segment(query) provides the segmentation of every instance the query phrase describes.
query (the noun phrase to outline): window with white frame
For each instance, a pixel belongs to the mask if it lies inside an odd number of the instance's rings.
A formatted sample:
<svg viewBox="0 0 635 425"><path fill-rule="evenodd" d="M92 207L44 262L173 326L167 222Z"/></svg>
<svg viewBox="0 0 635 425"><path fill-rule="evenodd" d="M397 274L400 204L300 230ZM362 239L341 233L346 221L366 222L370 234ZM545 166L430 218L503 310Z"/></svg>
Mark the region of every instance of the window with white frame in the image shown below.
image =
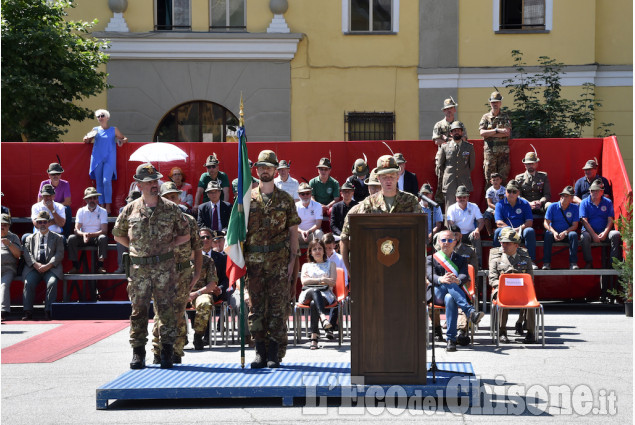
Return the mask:
<svg viewBox="0 0 635 425"><path fill-rule="evenodd" d="M531 31L550 31L552 26L553 4L553 0L493 0L494 16L494 31L498 32Z"/></svg>
<svg viewBox="0 0 635 425"><path fill-rule="evenodd" d="M155 30L160 31L176 31L191 30L191 0L155 0Z"/></svg>
<svg viewBox="0 0 635 425"><path fill-rule="evenodd" d="M342 31L345 33L394 33L398 32L399 0L342 0Z"/></svg>
<svg viewBox="0 0 635 425"><path fill-rule="evenodd" d="M245 13L246 9L245 4L246 0L210 0L210 30L215 31L242 31L246 29L246 23Z"/></svg>

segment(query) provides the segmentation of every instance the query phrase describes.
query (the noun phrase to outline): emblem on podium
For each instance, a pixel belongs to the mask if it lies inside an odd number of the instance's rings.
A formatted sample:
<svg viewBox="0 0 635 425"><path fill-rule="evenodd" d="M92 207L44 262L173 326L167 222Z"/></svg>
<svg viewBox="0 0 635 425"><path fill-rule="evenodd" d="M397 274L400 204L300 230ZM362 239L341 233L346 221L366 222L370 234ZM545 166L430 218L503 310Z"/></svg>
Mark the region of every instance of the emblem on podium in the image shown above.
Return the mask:
<svg viewBox="0 0 635 425"><path fill-rule="evenodd" d="M387 267L394 265L399 259L399 240L390 237L386 237L381 239L377 240L377 258L380 263Z"/></svg>

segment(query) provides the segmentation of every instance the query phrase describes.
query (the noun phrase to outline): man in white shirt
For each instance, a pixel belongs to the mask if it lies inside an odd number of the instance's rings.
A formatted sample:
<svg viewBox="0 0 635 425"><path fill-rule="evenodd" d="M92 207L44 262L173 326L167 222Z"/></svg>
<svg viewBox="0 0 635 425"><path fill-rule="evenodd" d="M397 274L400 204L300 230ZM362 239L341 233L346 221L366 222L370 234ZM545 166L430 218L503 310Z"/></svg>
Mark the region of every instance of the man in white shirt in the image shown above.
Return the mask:
<svg viewBox="0 0 635 425"><path fill-rule="evenodd" d="M286 192L290 194L294 200L296 202L300 201L298 190L299 184L297 180L290 176L290 161L280 160L277 168L278 176L274 179L274 183L277 188Z"/></svg>
<svg viewBox="0 0 635 425"><path fill-rule="evenodd" d="M484 226L484 222L483 217L477 205L468 201L469 199L469 193L466 187L462 185L458 187L455 195L456 199L456 203L447 208L446 218L448 226L455 224L460 228L462 236L461 242L471 245L475 250L477 254L479 263L479 267L482 267L482 258L480 233Z"/></svg>
<svg viewBox="0 0 635 425"><path fill-rule="evenodd" d="M63 234L63 228L66 221L65 206L59 203L54 202L55 190L51 184L45 184L41 190L42 201L38 202L31 207L31 217L34 227L34 232L36 232L37 227L35 223L37 215L42 211L47 211L53 220L48 229L59 234Z"/></svg>
<svg viewBox="0 0 635 425"><path fill-rule="evenodd" d="M321 228L323 217L321 204L311 199L312 189L308 184L303 182L300 186L299 184L298 193L301 200L296 203L297 212L301 220L301 222L298 227L299 232L298 232L300 244L307 244L314 238L321 239L323 235Z"/></svg>
<svg viewBox="0 0 635 425"><path fill-rule="evenodd" d="M103 274L107 272L103 267L107 254L108 242L108 216L107 211L98 204L100 195L94 187L88 187L84 192L84 200L87 204L77 211L74 233L68 237L68 256L74 267L67 273L74 274L79 272L80 268L78 248L89 246L97 246L97 252L96 273Z"/></svg>

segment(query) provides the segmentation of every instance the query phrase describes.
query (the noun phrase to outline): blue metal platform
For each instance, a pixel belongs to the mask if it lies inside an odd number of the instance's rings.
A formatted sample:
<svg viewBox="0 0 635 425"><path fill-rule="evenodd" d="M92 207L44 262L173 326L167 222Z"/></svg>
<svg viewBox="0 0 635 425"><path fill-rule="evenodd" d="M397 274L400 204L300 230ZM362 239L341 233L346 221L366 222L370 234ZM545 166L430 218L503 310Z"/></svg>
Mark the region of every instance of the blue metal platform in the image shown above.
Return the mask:
<svg viewBox="0 0 635 425"><path fill-rule="evenodd" d="M292 406L294 398L327 397L362 397L366 395L374 397L382 390L388 395L395 391L395 396L439 397L450 398L469 397L473 385L477 380L470 362L447 362L437 363L438 369L461 372L461 375L445 372L436 372L436 383L432 382L432 373L428 372L427 385L361 385L351 384L350 363L312 363L283 363L279 369L242 369L239 364L218 363L214 364L178 364L172 369L162 369L157 365L150 365L140 370L130 370L96 390L96 409L106 409L110 400L185 399L234 398L281 398L284 406Z"/></svg>

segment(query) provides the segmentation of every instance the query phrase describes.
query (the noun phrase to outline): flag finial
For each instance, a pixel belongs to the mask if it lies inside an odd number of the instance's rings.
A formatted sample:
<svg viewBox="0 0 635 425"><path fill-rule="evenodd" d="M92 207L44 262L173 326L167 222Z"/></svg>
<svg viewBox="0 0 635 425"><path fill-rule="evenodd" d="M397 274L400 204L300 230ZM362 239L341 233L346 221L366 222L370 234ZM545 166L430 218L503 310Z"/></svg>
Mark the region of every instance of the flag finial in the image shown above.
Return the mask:
<svg viewBox="0 0 635 425"><path fill-rule="evenodd" d="M240 103L239 116L239 126L244 126L244 115L243 98L242 91L241 93Z"/></svg>

